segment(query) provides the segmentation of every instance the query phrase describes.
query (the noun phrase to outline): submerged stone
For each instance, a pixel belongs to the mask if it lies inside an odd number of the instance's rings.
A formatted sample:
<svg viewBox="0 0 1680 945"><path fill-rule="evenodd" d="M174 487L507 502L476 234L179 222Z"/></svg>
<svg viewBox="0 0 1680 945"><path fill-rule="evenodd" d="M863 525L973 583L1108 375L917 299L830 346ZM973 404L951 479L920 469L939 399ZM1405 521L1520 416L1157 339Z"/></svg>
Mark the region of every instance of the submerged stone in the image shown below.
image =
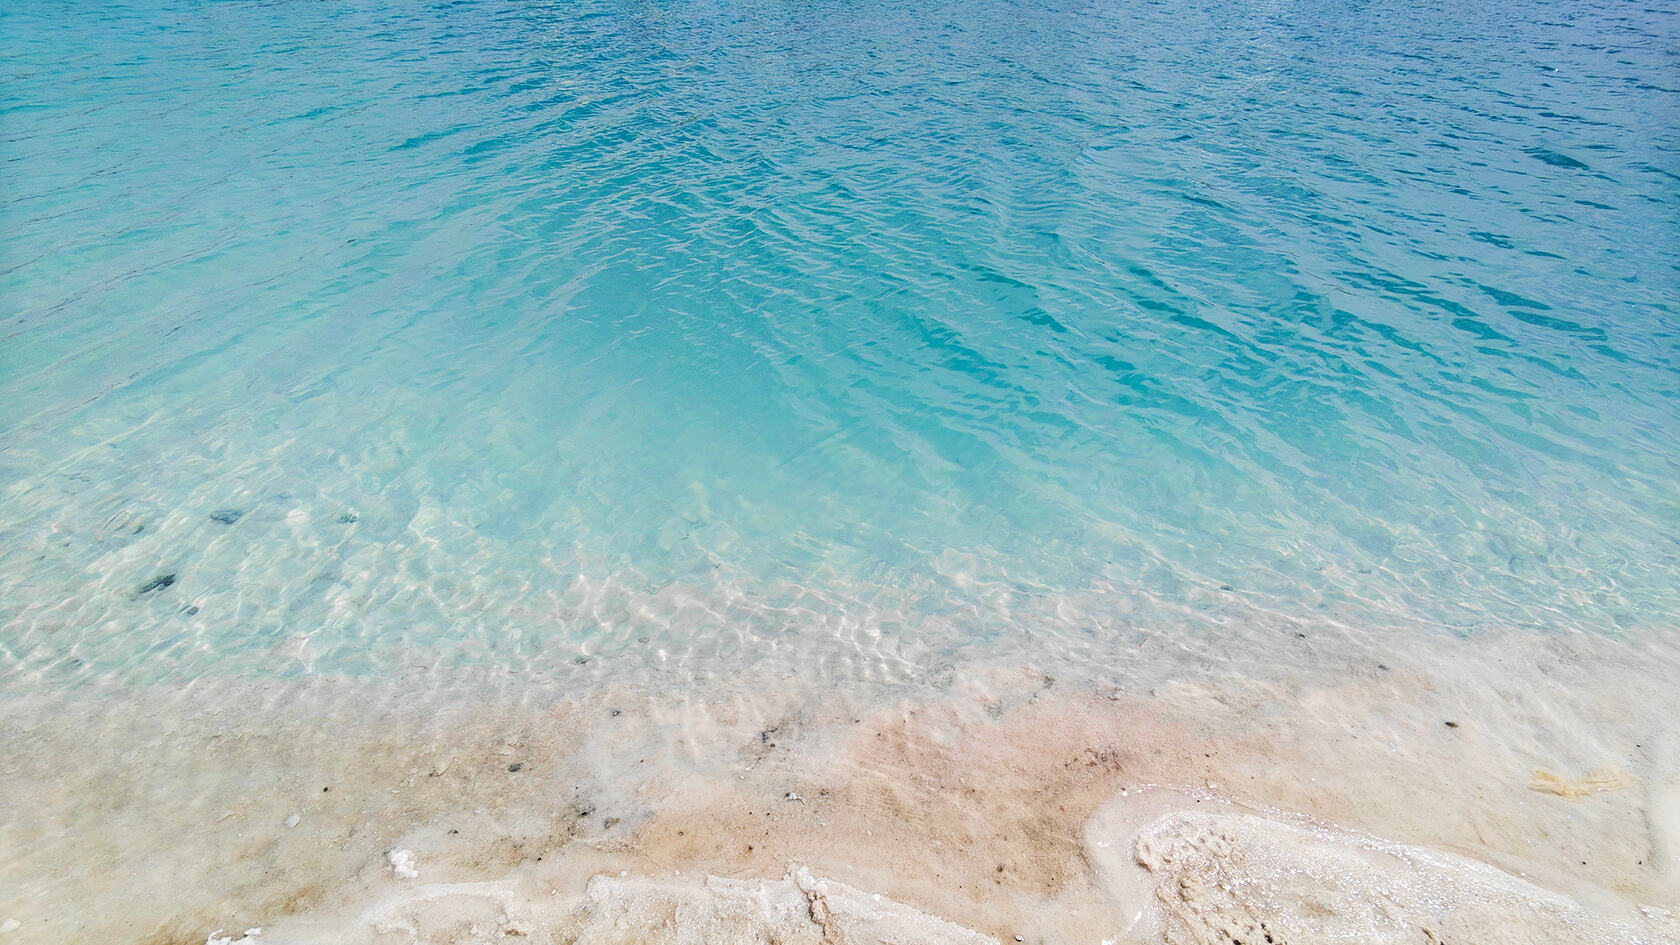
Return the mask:
<svg viewBox="0 0 1680 945"><path fill-rule="evenodd" d="M243 510L235 509L220 509L210 513L209 518L212 520L225 525L232 525L242 518L244 514Z"/></svg>

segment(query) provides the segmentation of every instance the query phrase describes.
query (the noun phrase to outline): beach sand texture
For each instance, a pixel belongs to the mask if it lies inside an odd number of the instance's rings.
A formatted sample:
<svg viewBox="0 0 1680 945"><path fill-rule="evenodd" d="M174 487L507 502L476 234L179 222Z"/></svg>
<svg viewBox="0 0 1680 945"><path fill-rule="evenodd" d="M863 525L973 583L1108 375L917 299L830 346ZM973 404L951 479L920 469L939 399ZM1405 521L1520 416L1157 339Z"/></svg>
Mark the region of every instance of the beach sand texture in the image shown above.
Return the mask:
<svg viewBox="0 0 1680 945"><path fill-rule="evenodd" d="M325 680L110 692L99 700L9 699L4 706L4 851L0 864L0 920L13 920L6 942L130 941L174 945L262 929L255 942L1002 942L1334 943L1675 942L1680 869L1674 858L1676 776L1668 727L1676 697L1640 666L1675 666L1674 652L1594 638L1516 636L1354 661L1329 678L1181 680L1138 693L1032 670L964 666L938 695L882 692L872 701L826 693L810 679L755 680L683 696L627 686L569 698L503 700L444 691L422 705L375 684ZM1600 791L1537 790L1535 768L1572 772Z"/></svg>

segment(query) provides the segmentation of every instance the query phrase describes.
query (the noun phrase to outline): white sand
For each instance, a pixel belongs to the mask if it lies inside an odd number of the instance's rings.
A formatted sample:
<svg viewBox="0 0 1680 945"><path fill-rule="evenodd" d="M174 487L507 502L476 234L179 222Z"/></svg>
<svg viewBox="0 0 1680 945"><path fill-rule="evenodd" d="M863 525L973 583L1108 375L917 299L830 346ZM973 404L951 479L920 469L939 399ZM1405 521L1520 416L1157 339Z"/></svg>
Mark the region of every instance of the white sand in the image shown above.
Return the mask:
<svg viewBox="0 0 1680 945"><path fill-rule="evenodd" d="M1427 847L1399 844L1298 819L1288 821L1241 812L1214 800L1170 811L1134 831L1128 809L1135 801L1122 798L1092 821L1092 860L1123 896L1144 886L1154 894L1142 926L1173 945L1226 945L1233 942L1264 943L1398 945L1405 943L1510 943L1565 942L1634 945L1674 941L1680 925L1662 910L1636 910L1601 890L1592 891L1591 906L1469 858ZM1141 883L1126 873L1137 868L1147 875Z"/></svg>
<svg viewBox="0 0 1680 945"><path fill-rule="evenodd" d="M884 898L795 868L780 880L742 880L713 877L689 881L604 875L590 879L581 895L564 898L532 894L541 884L516 880L430 885L389 895L354 918L316 936L295 931L296 941L324 944L393 940L458 945L509 941L586 943L593 945L745 945L768 942L784 945L997 945L996 940Z"/></svg>

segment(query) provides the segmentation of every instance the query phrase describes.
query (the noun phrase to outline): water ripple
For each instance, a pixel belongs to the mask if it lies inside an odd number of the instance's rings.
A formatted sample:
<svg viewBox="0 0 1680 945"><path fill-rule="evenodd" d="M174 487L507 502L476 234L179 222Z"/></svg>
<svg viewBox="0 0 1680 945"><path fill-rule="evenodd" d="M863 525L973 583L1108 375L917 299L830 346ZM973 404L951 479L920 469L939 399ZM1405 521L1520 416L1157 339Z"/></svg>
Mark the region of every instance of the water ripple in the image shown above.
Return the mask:
<svg viewBox="0 0 1680 945"><path fill-rule="evenodd" d="M912 627L938 613L1007 638L988 602L1016 594L1015 620L1048 620L1099 589L1157 600L1168 624L1215 587L1264 610L1383 626L1636 628L1680 614L1680 415L1680 52L1672 15L1606 4L1243 4L1198 8L1146 2L770 5L525 2L261 4L158 0L70 6L27 0L0 9L0 302L0 668L69 674L167 664L189 673L270 662L351 669L432 652L494 662L668 639L670 654L762 646L778 625ZM227 506L249 512L231 527L205 520ZM927 651L961 644L928 630Z"/></svg>

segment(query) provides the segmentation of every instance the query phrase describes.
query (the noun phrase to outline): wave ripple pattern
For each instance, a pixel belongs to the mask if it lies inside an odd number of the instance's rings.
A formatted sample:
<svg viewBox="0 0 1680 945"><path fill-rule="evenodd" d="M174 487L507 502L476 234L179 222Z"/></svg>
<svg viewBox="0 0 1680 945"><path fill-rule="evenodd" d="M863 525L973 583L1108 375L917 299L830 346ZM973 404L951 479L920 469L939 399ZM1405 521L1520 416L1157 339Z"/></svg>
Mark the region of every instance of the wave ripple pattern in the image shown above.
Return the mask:
<svg viewBox="0 0 1680 945"><path fill-rule="evenodd" d="M911 675L964 647L1134 632L1216 650L1266 621L1316 621L1373 632L1581 629L1633 633L1680 614L1680 20L1663 4L1123 0L959 3L598 0L11 2L0 10L0 665L11 682L482 665L526 672L581 672L598 655L634 651L686 672L763 655L831 659L836 673Z"/></svg>

